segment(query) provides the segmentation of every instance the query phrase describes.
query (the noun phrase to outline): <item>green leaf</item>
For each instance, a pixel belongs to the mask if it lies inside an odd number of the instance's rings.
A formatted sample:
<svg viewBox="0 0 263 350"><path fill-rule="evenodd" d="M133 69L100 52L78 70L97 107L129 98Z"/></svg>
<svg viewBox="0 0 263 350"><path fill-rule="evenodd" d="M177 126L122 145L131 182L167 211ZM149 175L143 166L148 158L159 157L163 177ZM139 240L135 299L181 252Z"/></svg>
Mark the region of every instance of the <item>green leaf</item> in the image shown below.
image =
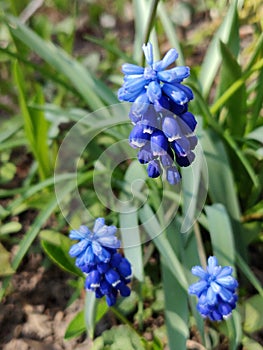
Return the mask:
<svg viewBox="0 0 263 350"><path fill-rule="evenodd" d="M74 263L74 259L69 256L69 250L71 246L71 240L67 237L57 232L49 230L45 230L40 232L41 245L48 257L62 269L68 272L72 273L81 277L83 277L83 273L76 267Z"/></svg>
<svg viewBox="0 0 263 350"><path fill-rule="evenodd" d="M127 55L121 50L116 46L114 46L105 39L102 39L86 34L84 35L84 39L85 39L89 41L98 45L104 49L108 52L111 53L116 56L123 59L124 61L136 64L136 62L132 60L132 58Z"/></svg>
<svg viewBox="0 0 263 350"><path fill-rule="evenodd" d="M40 178L43 179L47 178L50 174L51 170L49 160L49 152L47 144L47 132L48 126L47 122L44 117L43 113L39 111L31 111L28 109L25 88L25 84L23 74L18 62L15 62L13 66L14 77L18 88L18 92L19 102L20 107L24 121L24 125L25 133L31 148L31 150L35 157L37 161L39 166L39 170ZM36 97L38 101L43 103L43 96L39 89L37 93Z"/></svg>
<svg viewBox="0 0 263 350"><path fill-rule="evenodd" d="M107 304L105 299L103 298L104 299L97 300L96 307L96 313L95 322L99 322L100 320L105 314L109 309L109 308Z"/></svg>
<svg viewBox="0 0 263 350"><path fill-rule="evenodd" d="M234 239L230 220L227 212L225 208L222 204L217 203L210 206L206 206L205 209L207 215L209 230L210 235L213 249L213 253L218 259L220 265L229 265L234 267L235 263L235 252Z"/></svg>
<svg viewBox="0 0 263 350"><path fill-rule="evenodd" d="M165 297L165 322L166 324L169 342L169 350L175 350L179 349L182 350L186 349L186 341L189 337L188 318L188 294L181 286L175 278L170 269L167 265L167 260L166 262L162 257L161 261L162 273L162 278L163 286ZM175 296L175 291L176 293L176 299Z"/></svg>
<svg viewBox="0 0 263 350"><path fill-rule="evenodd" d="M231 317L226 320L227 329L228 333L229 341L229 349L234 350L238 349L241 342L242 334L241 318L239 313L237 310L233 310L232 315Z"/></svg>
<svg viewBox="0 0 263 350"><path fill-rule="evenodd" d="M147 26L151 21L150 14L151 16L151 6L153 6L156 1L150 2L143 0L133 0L134 13L135 23L135 31L133 51L133 59L137 62L144 61L144 56L142 50L142 46L144 43L147 30ZM159 60L159 53L158 42L155 30L153 29L150 36L149 40L152 44L154 53L155 60Z"/></svg>
<svg viewBox="0 0 263 350"><path fill-rule="evenodd" d="M246 103L247 99L245 85L243 84L231 97L223 106L228 109L227 118L227 124L229 128L231 135L241 136L244 134L246 121ZM218 95L221 96L237 79L241 78L242 74L241 68L239 64L227 45L220 41L220 48L222 53L222 57L223 61L220 76L220 82L218 88Z"/></svg>
<svg viewBox="0 0 263 350"><path fill-rule="evenodd" d="M203 246L200 250L200 243L197 239L198 234L194 234L193 230L187 232L183 234L180 231L180 227L182 227L182 221L184 220L181 216L177 215L175 218L167 228L167 237L173 250L176 255L180 260L185 269L185 275L187 279L188 285L195 282L196 278L190 272L192 267L196 265L200 265L200 257L203 253ZM196 298L190 295L188 295L189 302L193 316L194 316L195 325L198 329L201 341L203 343L205 338L204 325L204 320L199 313L196 308ZM194 224L193 229L196 230L197 224Z"/></svg>
<svg viewBox="0 0 263 350"><path fill-rule="evenodd" d="M142 254L142 248L139 225L138 224L138 209L134 206L138 203L129 202L129 196L122 192L120 196L122 204L121 212L119 214L121 236L125 254L126 257L130 262L132 266L133 274L138 280L142 282L144 278L144 272ZM130 165L126 172L125 177L125 183L127 188L138 193L142 190L144 183L146 179L146 174L144 170L137 161L133 161Z"/></svg>
<svg viewBox="0 0 263 350"><path fill-rule="evenodd" d="M79 332L79 334L83 333L84 331L88 331L89 336L92 340L94 338L94 334L96 323L100 321L100 320L105 314L109 308L106 303L105 298L100 299L96 299L94 292L86 290L85 304L85 308L74 324L71 330L72 334L71 337L79 335L77 334L73 334L73 330L75 333Z"/></svg>
<svg viewBox="0 0 263 350"><path fill-rule="evenodd" d="M245 261L241 256L241 255L237 253L236 258L238 266L240 270L247 278L254 287L258 292L261 296L263 299L263 291L262 284L256 277L248 265Z"/></svg>
<svg viewBox="0 0 263 350"><path fill-rule="evenodd" d="M23 146L27 146L28 144L28 140L24 137L19 137L15 139L11 139L6 141L2 143L0 143L0 152L4 151L5 150L9 150L16 147Z"/></svg>
<svg viewBox="0 0 263 350"><path fill-rule="evenodd" d="M221 54L219 44L220 40L225 43L232 48L234 56L236 57L239 50L239 33L238 31L239 27L238 23L237 6L237 0L234 0L231 4L225 17L220 27L213 37L213 38L208 48L204 59L201 68L199 80L205 97L208 95L216 75L221 62Z"/></svg>
<svg viewBox="0 0 263 350"><path fill-rule="evenodd" d="M118 298L116 305L117 310L123 315L126 316L132 313L136 309L138 301L138 297L136 292L132 291L129 297L128 298L124 297L123 298L119 297Z"/></svg>
<svg viewBox="0 0 263 350"><path fill-rule="evenodd" d="M23 125L23 121L22 121L20 116L18 117L13 117L7 121L3 122L1 121L0 143L2 144L3 142L7 140L12 136L14 135L17 136L17 134L22 127ZM10 128L10 120L12 123L12 128Z"/></svg>
<svg viewBox="0 0 263 350"><path fill-rule="evenodd" d="M69 79L79 93L90 108L94 110L104 106L103 100L110 104L118 102L117 98L113 92L102 82L93 77L87 69L78 62L70 57L65 51L49 42L46 42L26 26L20 22L17 18L9 16L8 18L10 31L14 36L35 52L58 72L62 74Z"/></svg>
<svg viewBox="0 0 263 350"><path fill-rule="evenodd" d="M170 12L168 15L166 7L163 2L160 1L158 5L157 13L162 23L164 30L166 33L167 37L169 40L171 47L176 48L177 51L179 55L178 60L177 58L178 65L185 65L185 62L182 50L181 51L181 46L180 41L177 35L175 26L171 19Z"/></svg>
<svg viewBox="0 0 263 350"><path fill-rule="evenodd" d="M0 242L0 277L11 275L15 272L10 263L11 255L4 247Z"/></svg>
<svg viewBox="0 0 263 350"><path fill-rule="evenodd" d="M246 135L246 138L255 140L263 144L263 126L261 126L257 128Z"/></svg>
<svg viewBox="0 0 263 350"><path fill-rule="evenodd" d="M94 292L86 290L85 305L84 314L85 318L85 322L88 333L91 339L95 338L94 337L94 333L96 321L96 304L97 302L96 297Z"/></svg>
<svg viewBox="0 0 263 350"><path fill-rule="evenodd" d="M21 230L22 227L21 223L17 222L11 222L4 224L1 226L0 227L0 236L2 235L11 234L15 233Z"/></svg>
<svg viewBox="0 0 263 350"><path fill-rule="evenodd" d="M259 187L260 181L259 183L258 177L255 172L253 168L244 153L244 151L243 153L238 145L237 145L232 136L228 130L226 130L226 131L223 135L223 136L225 140L232 149L237 158L239 159L244 168L248 174L255 187Z"/></svg>
<svg viewBox="0 0 263 350"><path fill-rule="evenodd" d="M263 329L263 297L260 295L254 295L254 296L248 299L244 302L244 331L250 334Z"/></svg>
<svg viewBox="0 0 263 350"><path fill-rule="evenodd" d="M211 130L207 130L203 137L200 141L202 145L206 159L207 164L208 168L209 180L209 184L208 188L209 194L213 202L218 203L222 203L233 218L239 221L240 216L240 212L239 205L236 192L235 191L235 184L229 161L223 144L217 134Z"/></svg>
<svg viewBox="0 0 263 350"><path fill-rule="evenodd" d="M256 95L252 108L252 116L250 120L248 122L249 126L249 130L253 130L258 120L260 120L260 112L262 108L263 100L263 91L262 87L263 81L263 72L262 68L259 72L259 74L257 80L257 85L255 89L255 93Z"/></svg>
<svg viewBox="0 0 263 350"><path fill-rule="evenodd" d="M52 194L49 202L45 205L36 218L29 229L24 236L19 245L19 248L12 262L12 269L16 270L39 232L42 226L46 222L50 215L54 212L57 207L58 203L57 197ZM76 185L76 181L70 181L72 182L67 181L67 185L60 188L60 201L69 194ZM3 281L0 291L0 300L2 299L5 293L9 283L10 279L11 278L7 277ZM87 174L79 176L78 183L80 184L84 181L90 176L90 172ZM66 175L63 180L67 179Z"/></svg>
<svg viewBox="0 0 263 350"><path fill-rule="evenodd" d="M79 336L86 331L86 327L84 314L84 310L83 310L76 314L76 315L71 321L68 326L65 333L64 338L65 339L67 340Z"/></svg>
<svg viewBox="0 0 263 350"><path fill-rule="evenodd" d="M51 173L51 162L48 141L48 134L49 124L45 118L43 111L34 109L29 107L29 111L31 119L33 125L34 137L34 151L37 156L37 159L40 164L42 169L46 179ZM37 85L35 86L36 94L33 102L40 105L44 105L45 100L44 97L43 92L40 86Z"/></svg>
<svg viewBox="0 0 263 350"><path fill-rule="evenodd" d="M176 278L184 290L188 291L188 285L183 267L174 252L165 234L164 229L160 225L158 221L151 208L146 204L139 210L139 216L143 225L145 230L152 239L156 247L159 251L162 256L165 260L175 278Z"/></svg>
<svg viewBox="0 0 263 350"><path fill-rule="evenodd" d="M130 262L132 266L133 275L140 281L142 282L144 278L143 266L142 251L142 247L140 243L140 233L138 225L138 221L137 212L135 208L129 207L129 212L119 214L121 235L122 239L122 243L124 248L125 256Z"/></svg>
<svg viewBox="0 0 263 350"><path fill-rule="evenodd" d="M261 71L263 66L263 58L262 58L249 69L244 71L241 77L234 82L220 97L218 97L214 104L210 107L211 114L215 114L231 97L244 83L248 78L252 74L257 71Z"/></svg>
<svg viewBox="0 0 263 350"><path fill-rule="evenodd" d="M242 341L242 343L244 346L246 350L262 350L262 345L261 345L253 339L250 338L245 336Z"/></svg>
<svg viewBox="0 0 263 350"><path fill-rule="evenodd" d="M10 181L14 178L16 172L16 168L15 164L14 164L10 162L5 162L1 165L0 172L0 185L2 182L2 184L6 183Z"/></svg>
<svg viewBox="0 0 263 350"><path fill-rule="evenodd" d="M208 174L207 167L204 156L200 141L195 149L195 160L193 165L189 167L181 169L182 177L182 194L183 202L182 206L183 210L183 221L182 226L180 230L183 233L187 232L192 226L199 215L205 203L206 198L208 189ZM201 118L198 118L198 122L197 137L201 140L203 136L204 131L202 127L202 122Z"/></svg>
<svg viewBox="0 0 263 350"><path fill-rule="evenodd" d="M91 350L118 350L122 349L129 350L143 350L145 349L142 343L140 338L134 330L125 325L121 325L117 327L113 327L109 330L103 332L101 337L95 339L94 344Z"/></svg>

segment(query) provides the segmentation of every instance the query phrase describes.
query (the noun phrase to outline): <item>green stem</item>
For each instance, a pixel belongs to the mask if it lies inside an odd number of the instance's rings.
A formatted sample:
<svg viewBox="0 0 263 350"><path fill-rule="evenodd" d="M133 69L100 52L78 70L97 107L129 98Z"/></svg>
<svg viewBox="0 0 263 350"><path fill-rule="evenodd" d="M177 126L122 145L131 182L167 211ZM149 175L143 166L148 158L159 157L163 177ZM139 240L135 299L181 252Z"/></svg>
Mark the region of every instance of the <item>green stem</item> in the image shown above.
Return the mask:
<svg viewBox="0 0 263 350"><path fill-rule="evenodd" d="M194 231L196 239L198 253L201 264L203 268L206 268L206 256L205 251L202 240L199 225L197 222L195 222L194 227Z"/></svg>
<svg viewBox="0 0 263 350"><path fill-rule="evenodd" d="M139 318L138 322L139 326L139 330L142 331L143 329L143 305L142 288L142 284L140 281L139 286L139 293L138 310L138 314Z"/></svg>
<svg viewBox="0 0 263 350"><path fill-rule="evenodd" d="M149 39L152 28L154 24L155 19L158 5L159 1L160 0L153 0L150 11L149 17L147 23L146 30L144 38L144 43L147 43Z"/></svg>
<svg viewBox="0 0 263 350"><path fill-rule="evenodd" d="M149 39L151 31L154 25L154 23L156 16L159 0L153 0L151 6L149 16L147 21L145 33L143 43L147 43ZM144 66L145 60L144 54L143 56L142 54L141 63L142 61L142 66Z"/></svg>

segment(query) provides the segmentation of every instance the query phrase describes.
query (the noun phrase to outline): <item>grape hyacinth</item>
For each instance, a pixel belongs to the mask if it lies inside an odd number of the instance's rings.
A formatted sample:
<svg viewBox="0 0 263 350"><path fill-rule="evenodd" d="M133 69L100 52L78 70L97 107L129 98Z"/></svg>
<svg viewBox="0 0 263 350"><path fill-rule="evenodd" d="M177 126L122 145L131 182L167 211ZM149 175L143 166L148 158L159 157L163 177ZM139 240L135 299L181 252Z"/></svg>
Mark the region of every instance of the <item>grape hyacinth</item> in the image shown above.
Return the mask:
<svg viewBox="0 0 263 350"><path fill-rule="evenodd" d="M121 67L124 74L124 84L119 90L118 95L119 101L128 101L133 103L130 110L129 117L134 126L130 134L129 140L131 147L139 149L138 156L138 160L143 164L148 164L147 172L149 177L155 178L161 175L164 168L167 181L171 184L177 184L180 180L180 175L175 163L182 167L187 167L192 163L195 157L193 151L197 144L197 138L194 133L197 122L193 114L188 111L188 102L193 99L193 94L190 88L180 83L190 75L190 68L185 66L175 67L165 70L169 66L178 58L178 52L174 49L169 50L162 60L154 62L153 57L153 52L151 43L142 46L148 66L144 68L133 64L126 63Z"/></svg>
<svg viewBox="0 0 263 350"><path fill-rule="evenodd" d="M199 277L201 279L189 287L189 293L197 296L198 298L197 309L201 315L201 316L206 317L213 321L220 321L231 315L232 311L236 306L237 298L236 288L238 287L238 283L236 279L231 276L233 271L232 267L228 266L222 267L218 265L217 259L214 255L208 258L208 265L205 271L201 266L194 266L191 271L194 275Z"/></svg>
<svg viewBox="0 0 263 350"><path fill-rule="evenodd" d="M79 242L73 245L69 252L70 256L76 258L75 264L86 276L86 280L85 285L86 289L95 292L96 298L102 298L105 294L107 304L110 306L115 305L118 294L124 297L130 296L130 288L126 285L131 281L132 273L131 266L128 260L121 255L117 250L120 246L120 242L115 235L117 230L115 226L106 226L104 218L97 218L92 231L87 227L83 225L77 230L71 230L69 237L74 240L78 240Z"/></svg>

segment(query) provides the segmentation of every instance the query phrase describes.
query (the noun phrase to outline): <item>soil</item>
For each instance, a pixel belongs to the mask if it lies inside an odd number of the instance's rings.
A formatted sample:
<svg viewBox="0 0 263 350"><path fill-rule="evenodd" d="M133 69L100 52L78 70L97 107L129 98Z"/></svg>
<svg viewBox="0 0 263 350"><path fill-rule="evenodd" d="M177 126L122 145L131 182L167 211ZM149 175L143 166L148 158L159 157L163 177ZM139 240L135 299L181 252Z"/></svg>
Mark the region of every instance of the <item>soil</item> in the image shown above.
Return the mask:
<svg viewBox="0 0 263 350"><path fill-rule="evenodd" d="M83 298L79 298L68 307L67 304L72 296L73 290L69 285L69 281L72 277L55 266L50 267L46 269L41 265L43 258L41 254L31 254L28 258L27 262L14 276L12 280L12 291L0 306L0 350L56 350L69 349L86 350L90 348L90 340L85 337L81 337L70 340L65 340L64 337L65 332L70 322L79 311L83 309L84 303Z"/></svg>

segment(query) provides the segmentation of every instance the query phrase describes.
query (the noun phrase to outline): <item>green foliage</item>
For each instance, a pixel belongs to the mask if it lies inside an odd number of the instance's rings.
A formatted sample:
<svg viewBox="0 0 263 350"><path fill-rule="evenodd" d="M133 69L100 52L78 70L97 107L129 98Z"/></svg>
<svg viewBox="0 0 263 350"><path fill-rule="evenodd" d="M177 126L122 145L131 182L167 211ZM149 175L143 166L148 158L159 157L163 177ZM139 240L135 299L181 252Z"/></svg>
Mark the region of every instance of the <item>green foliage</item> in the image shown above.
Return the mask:
<svg viewBox="0 0 263 350"><path fill-rule="evenodd" d="M65 333L65 339L70 339L76 337L80 335L86 331L86 326L84 314L84 310L83 310L76 314L76 315L69 324L67 329Z"/></svg>
<svg viewBox="0 0 263 350"><path fill-rule="evenodd" d="M0 46L1 75L0 170L0 275L2 279L0 300L8 293L12 277L27 254L40 240L43 253L67 273L77 278L75 299L83 287L83 276L67 253L72 243L65 233L83 222L91 222L93 216L104 216L119 228L124 254L132 263L134 276L131 286L132 292L130 298L120 298L110 313L110 317L121 324L99 334L94 340L92 349L161 349L168 345L171 350L187 349L190 335L207 349L220 348L222 335L226 337L229 350L235 350L242 346L248 350L257 350L262 347L256 340L262 328L263 294L262 283L252 267L251 252L254 248L257 261L262 248L263 138L262 103L263 99L263 38L260 0L253 4L236 0L229 2L197 1L196 6L180 5L180 26L170 2L138 0L129 3L112 0L110 14L118 25L104 28L100 19L105 13L106 2L102 0L67 3L61 0L49 1L27 18L28 6L26 1L5 0L1 11ZM156 60L170 47L176 47L179 53L178 65L190 65L192 74L188 82L196 95L190 109L197 115L199 145L195 151L196 159L191 168L182 169L182 188L176 189L146 177L145 167L132 158L136 155L123 140L129 137L128 105L120 105L119 109L112 106L118 102L116 92L122 81L120 67L123 62L139 63L143 62L141 46L148 37L154 46ZM188 285L195 280L190 273L191 266L204 264L207 256L215 254L221 265L232 265L239 280L239 304L232 317L216 326L203 320L196 310L196 299L187 295ZM96 326L109 310L104 299L96 300L94 294L86 292L85 309L77 314L69 324L65 334L66 340L86 333L94 339ZM73 155L78 151L78 137L61 163L61 147L73 125L79 124L80 136L89 143L76 160ZM101 180L101 198L94 188L97 175ZM29 226L23 227L23 217L33 213ZM85 209L75 204L76 193L83 202ZM70 162L78 175L62 167ZM86 13L90 17L83 28L81 15ZM46 15L46 8L58 17L55 21ZM166 319L157 328L154 322L157 317ZM136 30L132 35L129 20ZM118 163L120 154L124 155L124 161ZM145 333L150 333L151 341L146 340ZM204 21L200 30L200 17ZM184 24L188 17L190 26Z"/></svg>
<svg viewBox="0 0 263 350"><path fill-rule="evenodd" d="M39 175L42 180L46 178L50 175L51 169L49 157L48 144L48 136L47 132L48 128L48 124L42 112L29 109L27 103L24 89L25 83L19 64L16 61L14 64L14 79L18 88L19 101L20 107L24 121L25 134L30 145L35 158L38 162L39 168ZM37 88L36 98L36 103L43 104L44 98L40 88Z"/></svg>
<svg viewBox="0 0 263 350"><path fill-rule="evenodd" d="M69 238L57 232L52 231L48 230L40 231L39 237L40 235L41 243L42 247L49 258L61 268L69 272L78 276L83 277L83 275L79 269L75 266L74 261L69 255L68 252L71 246L71 242Z"/></svg>
<svg viewBox="0 0 263 350"><path fill-rule="evenodd" d="M10 257L10 253L5 249L1 243L0 244L0 275L1 277L10 275L14 273L14 271L9 261Z"/></svg>
<svg viewBox="0 0 263 350"><path fill-rule="evenodd" d="M250 334L262 329L263 325L263 297L257 294L250 298L245 301L244 306L244 330L249 334Z"/></svg>
<svg viewBox="0 0 263 350"><path fill-rule="evenodd" d="M136 333L125 325L122 325L118 327L114 327L110 330L103 332L102 336L97 338L94 343L92 350L115 350L124 348L128 350L143 350L144 347L140 339Z"/></svg>

